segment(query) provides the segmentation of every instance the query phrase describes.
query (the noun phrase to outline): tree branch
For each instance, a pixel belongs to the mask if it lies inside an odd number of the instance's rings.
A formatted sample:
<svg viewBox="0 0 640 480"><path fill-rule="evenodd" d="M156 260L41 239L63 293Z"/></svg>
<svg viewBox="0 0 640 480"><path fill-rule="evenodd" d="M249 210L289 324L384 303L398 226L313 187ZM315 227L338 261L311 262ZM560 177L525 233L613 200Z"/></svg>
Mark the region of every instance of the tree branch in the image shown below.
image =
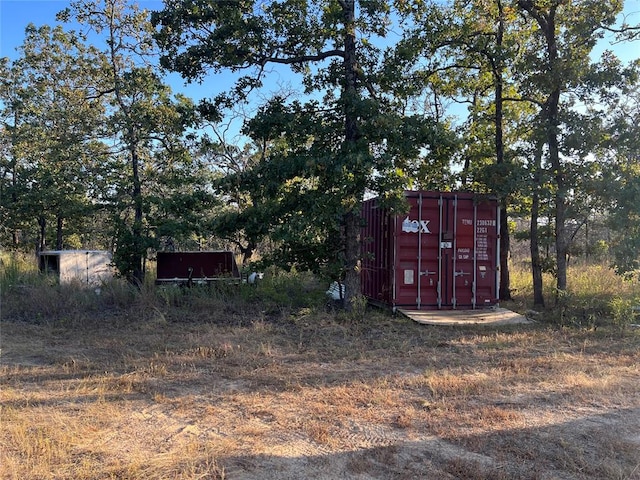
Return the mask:
<svg viewBox="0 0 640 480"><path fill-rule="evenodd" d="M100 91L94 95L89 95L84 98L87 100L92 100L100 98L105 95L115 92L116 88L112 88L104 91Z"/></svg>
<svg viewBox="0 0 640 480"><path fill-rule="evenodd" d="M514 97L503 97L502 99L503 101L520 102L529 102L534 104L542 108L545 104L545 102L529 97L522 97L518 98Z"/></svg>
<svg viewBox="0 0 640 480"><path fill-rule="evenodd" d="M636 39L640 34L640 26L630 26L623 24L620 28L616 28L600 25L600 28L606 31L620 35L620 40L613 43L621 43L627 41Z"/></svg>
<svg viewBox="0 0 640 480"><path fill-rule="evenodd" d="M589 215L587 214L580 222L575 228L571 234L570 235L570 241L573 242L575 238L575 237L580 230L586 223L588 221Z"/></svg>
<svg viewBox="0 0 640 480"><path fill-rule="evenodd" d="M343 50L335 49L313 55L303 55L295 57L286 58L270 57L264 57L260 62L262 67L269 63L288 64L294 64L307 62L320 61L332 57L339 57L344 58L345 54Z"/></svg>

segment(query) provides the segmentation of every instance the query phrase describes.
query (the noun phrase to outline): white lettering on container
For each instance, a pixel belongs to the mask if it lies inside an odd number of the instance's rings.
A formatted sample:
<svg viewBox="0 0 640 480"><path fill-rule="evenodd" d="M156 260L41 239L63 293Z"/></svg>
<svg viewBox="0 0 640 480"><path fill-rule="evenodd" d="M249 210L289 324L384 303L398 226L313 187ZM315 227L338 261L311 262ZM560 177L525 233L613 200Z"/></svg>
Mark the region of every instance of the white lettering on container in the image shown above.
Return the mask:
<svg viewBox="0 0 640 480"><path fill-rule="evenodd" d="M484 226L488 227L491 226L495 227L496 225L496 220L494 219L478 219L477 222L477 226Z"/></svg>
<svg viewBox="0 0 640 480"><path fill-rule="evenodd" d="M402 231L408 233L417 233L419 232L427 234L431 233L428 227L430 220L410 220L408 215L402 223Z"/></svg>

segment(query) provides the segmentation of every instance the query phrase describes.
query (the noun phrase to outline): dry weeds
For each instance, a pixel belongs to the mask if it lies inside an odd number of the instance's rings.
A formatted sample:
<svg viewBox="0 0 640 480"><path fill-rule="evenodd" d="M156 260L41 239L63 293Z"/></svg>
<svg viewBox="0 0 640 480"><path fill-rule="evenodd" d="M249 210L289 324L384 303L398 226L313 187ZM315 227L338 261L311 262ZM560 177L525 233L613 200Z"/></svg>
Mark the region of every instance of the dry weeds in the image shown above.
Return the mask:
<svg viewBox="0 0 640 480"><path fill-rule="evenodd" d="M0 477L6 479L280 479L344 478L367 479L640 479L640 336L637 331L577 330L522 325L510 327L431 327L372 311L364 323L351 324L325 313L285 311L269 312L217 302L207 310L176 307L153 308L145 312L92 312L92 320L43 322L3 319L0 406Z"/></svg>

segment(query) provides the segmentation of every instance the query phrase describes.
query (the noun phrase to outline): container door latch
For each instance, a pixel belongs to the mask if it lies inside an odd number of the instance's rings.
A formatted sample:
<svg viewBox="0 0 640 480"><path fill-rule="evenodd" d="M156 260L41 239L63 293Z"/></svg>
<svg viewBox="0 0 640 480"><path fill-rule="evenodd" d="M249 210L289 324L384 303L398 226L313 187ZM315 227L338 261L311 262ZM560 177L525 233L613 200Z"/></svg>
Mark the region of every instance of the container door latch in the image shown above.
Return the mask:
<svg viewBox="0 0 640 480"><path fill-rule="evenodd" d="M420 274L421 276L425 276L429 277L431 275L436 275L437 273L437 271L433 271L425 270L426 271L421 271ZM429 278L429 286L433 286L434 283L432 278Z"/></svg>

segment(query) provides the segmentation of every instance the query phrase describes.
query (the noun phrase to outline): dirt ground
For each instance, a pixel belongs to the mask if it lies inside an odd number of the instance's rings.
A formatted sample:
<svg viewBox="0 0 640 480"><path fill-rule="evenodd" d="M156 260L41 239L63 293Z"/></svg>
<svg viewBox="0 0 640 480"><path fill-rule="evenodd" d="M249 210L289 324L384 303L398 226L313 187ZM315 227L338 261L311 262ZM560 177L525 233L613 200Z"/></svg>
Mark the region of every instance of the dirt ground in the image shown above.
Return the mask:
<svg viewBox="0 0 640 480"><path fill-rule="evenodd" d="M570 330L538 325L444 327L420 324L374 311L357 322L309 312L248 312L229 305L216 312L177 310L148 312L138 318L114 318L106 314L87 324L61 320L44 323L3 320L1 325L0 406L0 477L4 479L363 479L640 479L640 332Z"/></svg>

